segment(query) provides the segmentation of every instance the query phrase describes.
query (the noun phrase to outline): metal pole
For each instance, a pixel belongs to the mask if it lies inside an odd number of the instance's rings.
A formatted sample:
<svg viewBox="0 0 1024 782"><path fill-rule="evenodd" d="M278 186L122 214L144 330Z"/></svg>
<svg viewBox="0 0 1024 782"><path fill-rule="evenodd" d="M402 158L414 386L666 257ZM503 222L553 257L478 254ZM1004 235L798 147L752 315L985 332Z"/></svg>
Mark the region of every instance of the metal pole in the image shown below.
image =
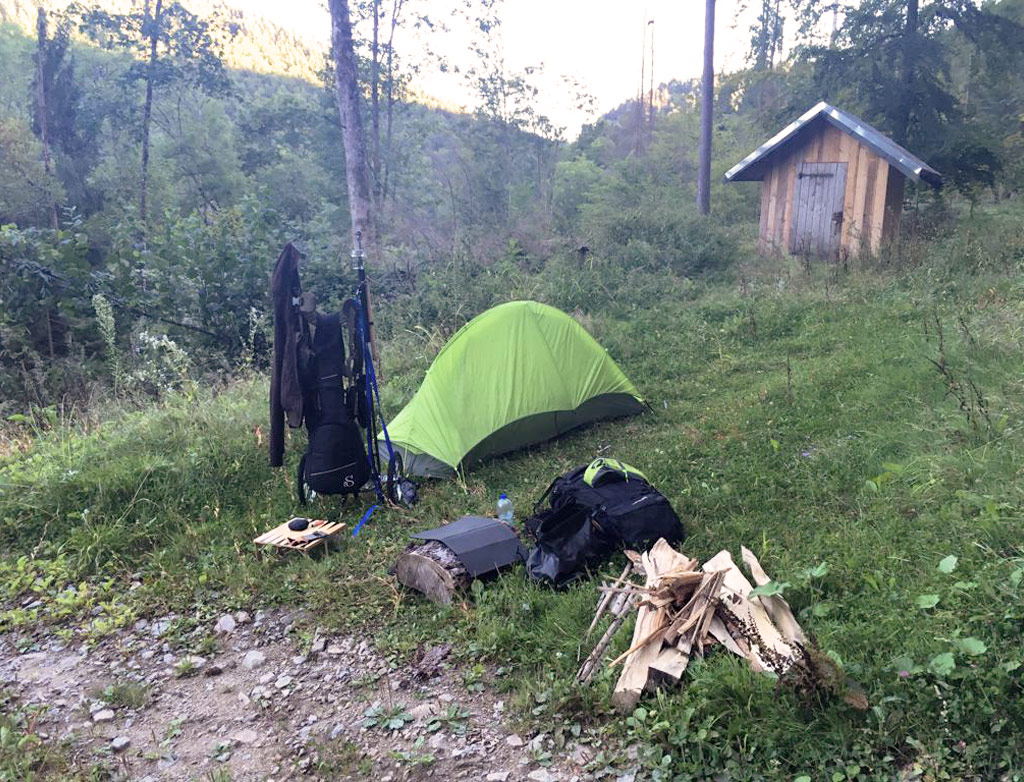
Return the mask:
<svg viewBox="0 0 1024 782"><path fill-rule="evenodd" d="M714 82L713 59L715 0L706 0L704 60L701 95L701 135L699 147L699 159L697 189L697 204L700 214L708 215L710 211L710 183L712 122L714 91Z"/></svg>

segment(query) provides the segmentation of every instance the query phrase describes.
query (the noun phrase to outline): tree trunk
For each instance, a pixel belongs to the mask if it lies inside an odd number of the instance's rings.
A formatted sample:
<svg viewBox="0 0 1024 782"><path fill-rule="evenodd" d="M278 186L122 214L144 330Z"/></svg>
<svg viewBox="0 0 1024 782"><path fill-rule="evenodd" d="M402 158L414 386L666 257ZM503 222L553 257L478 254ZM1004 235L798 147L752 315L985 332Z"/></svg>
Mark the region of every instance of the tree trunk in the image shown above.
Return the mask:
<svg viewBox="0 0 1024 782"><path fill-rule="evenodd" d="M380 59L379 38L380 0L373 0L373 27L371 51L372 55L371 64L371 92L372 156L373 190L376 206L380 207L381 197L381 185L380 106Z"/></svg>
<svg viewBox="0 0 1024 782"><path fill-rule="evenodd" d="M899 113L896 119L894 130L896 142L904 146L907 142L910 128L916 75L917 35L919 24L919 0L907 0L906 24L902 44L902 64L903 70L902 77L903 87L899 105Z"/></svg>
<svg viewBox="0 0 1024 782"><path fill-rule="evenodd" d="M389 39L387 44L386 87L386 126L383 159L383 177L381 195L382 202L386 199L390 191L390 167L392 150L393 128L393 112L395 101L395 81L393 50L393 42L400 13L404 0L394 0L391 14Z"/></svg>
<svg viewBox="0 0 1024 782"><path fill-rule="evenodd" d="M49 140L47 94L45 75L45 65L47 38L46 12L40 6L37 16L37 45L36 106L44 170L48 177L53 176L53 170ZM51 213L51 227L55 230L59 229L58 213L56 201L51 197L50 209ZM53 353L51 337L51 358Z"/></svg>
<svg viewBox="0 0 1024 782"><path fill-rule="evenodd" d="M348 0L329 0L329 8L332 21L332 55L334 60L336 93L344 145L348 197L353 239L352 246L355 247L357 234L361 236L362 246L370 249L372 259L377 260L378 242L374 224L365 138L360 110L360 97L356 59L354 52ZM370 326L371 351L379 373L379 358L376 346L371 301L367 287L368 319Z"/></svg>
<svg viewBox="0 0 1024 782"><path fill-rule="evenodd" d="M654 36L655 30L652 19L651 23L650 60L649 88L648 103L648 143L653 143L653 133L655 117L655 110L653 101L654 83Z"/></svg>
<svg viewBox="0 0 1024 782"><path fill-rule="evenodd" d="M712 122L714 90L714 82L713 59L715 0L706 0L704 56L701 97L701 132L699 148L699 159L697 189L697 204L700 214L707 216L710 212L710 183Z"/></svg>
<svg viewBox="0 0 1024 782"><path fill-rule="evenodd" d="M149 34L150 49L148 65L146 76L146 93L143 117L141 174L139 208L141 222L144 229L147 223L147 206L148 172L150 149L150 130L152 119L153 91L163 0L156 0L154 16L149 17L149 4L147 0L145 16L150 27Z"/></svg>
<svg viewBox="0 0 1024 782"><path fill-rule="evenodd" d="M645 103L645 89L646 47L647 22L645 13L641 51L642 58L640 79L637 97L636 120L635 153L638 157L642 153L643 139L643 128L646 117Z"/></svg>

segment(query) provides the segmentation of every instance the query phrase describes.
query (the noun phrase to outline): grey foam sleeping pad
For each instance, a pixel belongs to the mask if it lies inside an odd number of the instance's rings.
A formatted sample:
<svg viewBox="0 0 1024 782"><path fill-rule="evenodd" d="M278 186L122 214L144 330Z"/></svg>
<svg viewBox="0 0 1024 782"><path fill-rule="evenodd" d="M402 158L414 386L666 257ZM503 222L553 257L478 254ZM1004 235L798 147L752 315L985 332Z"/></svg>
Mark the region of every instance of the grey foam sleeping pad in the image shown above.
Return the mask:
<svg viewBox="0 0 1024 782"><path fill-rule="evenodd" d="M497 519L477 516L465 516L452 523L411 535L416 540L441 542L455 554L471 578L486 574L519 561L525 561L526 552L513 529Z"/></svg>

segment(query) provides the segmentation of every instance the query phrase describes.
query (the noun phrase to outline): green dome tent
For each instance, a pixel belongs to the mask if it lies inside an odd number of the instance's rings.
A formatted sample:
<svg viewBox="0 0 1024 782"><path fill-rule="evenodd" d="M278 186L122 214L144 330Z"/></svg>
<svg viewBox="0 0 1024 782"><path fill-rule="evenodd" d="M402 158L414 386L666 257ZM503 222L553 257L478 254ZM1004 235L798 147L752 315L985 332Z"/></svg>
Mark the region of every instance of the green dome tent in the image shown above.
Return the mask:
<svg viewBox="0 0 1024 782"><path fill-rule="evenodd" d="M460 465L468 467L486 457L508 452L546 440L591 421L639 413L643 407L636 388L597 342L573 318L555 308L532 301L516 301L495 307L477 316L457 332L437 355L417 393L388 426L389 437L403 459L406 474L441 478L452 476Z"/></svg>

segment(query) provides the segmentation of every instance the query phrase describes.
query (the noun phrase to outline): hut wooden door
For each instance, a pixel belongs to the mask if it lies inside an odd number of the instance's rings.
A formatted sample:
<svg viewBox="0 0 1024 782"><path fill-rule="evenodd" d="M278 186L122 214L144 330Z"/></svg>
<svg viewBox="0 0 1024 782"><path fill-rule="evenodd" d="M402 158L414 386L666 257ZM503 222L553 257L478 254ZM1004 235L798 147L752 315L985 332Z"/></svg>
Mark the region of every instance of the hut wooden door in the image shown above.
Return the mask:
<svg viewBox="0 0 1024 782"><path fill-rule="evenodd" d="M835 258L839 251L844 207L847 163L816 163L804 162L799 164L794 202L793 218L790 237L790 252L796 254L804 254L821 258Z"/></svg>

